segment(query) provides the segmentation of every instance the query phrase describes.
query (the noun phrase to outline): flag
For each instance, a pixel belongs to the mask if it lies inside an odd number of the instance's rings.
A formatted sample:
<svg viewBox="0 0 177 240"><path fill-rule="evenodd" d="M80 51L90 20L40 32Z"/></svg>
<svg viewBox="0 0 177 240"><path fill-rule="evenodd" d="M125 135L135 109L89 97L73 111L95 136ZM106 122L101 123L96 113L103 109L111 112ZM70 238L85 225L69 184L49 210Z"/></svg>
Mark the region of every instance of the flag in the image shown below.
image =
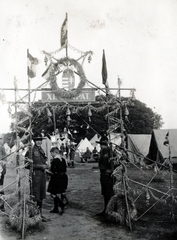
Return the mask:
<svg viewBox="0 0 177 240"><path fill-rule="evenodd" d="M108 75L107 72L107 68L105 55L105 51L103 49L102 63L102 82L105 86L106 87L106 91L108 92L108 88L109 88L107 80Z"/></svg>
<svg viewBox="0 0 177 240"><path fill-rule="evenodd" d="M68 21L67 17L67 13L66 12L66 17L62 25L61 30L61 47L66 43L68 30L67 29L67 21Z"/></svg>
<svg viewBox="0 0 177 240"><path fill-rule="evenodd" d="M169 145L169 131L168 131L165 137L165 140L163 144L166 146Z"/></svg>
<svg viewBox="0 0 177 240"><path fill-rule="evenodd" d="M50 78L51 74L50 75L51 71L52 64L51 62L45 71L42 75L42 77L46 79L47 80Z"/></svg>
<svg viewBox="0 0 177 240"><path fill-rule="evenodd" d="M38 59L32 56L29 52L29 50L27 50L27 73L30 78L34 78L36 75L36 70L35 68L38 63Z"/></svg>

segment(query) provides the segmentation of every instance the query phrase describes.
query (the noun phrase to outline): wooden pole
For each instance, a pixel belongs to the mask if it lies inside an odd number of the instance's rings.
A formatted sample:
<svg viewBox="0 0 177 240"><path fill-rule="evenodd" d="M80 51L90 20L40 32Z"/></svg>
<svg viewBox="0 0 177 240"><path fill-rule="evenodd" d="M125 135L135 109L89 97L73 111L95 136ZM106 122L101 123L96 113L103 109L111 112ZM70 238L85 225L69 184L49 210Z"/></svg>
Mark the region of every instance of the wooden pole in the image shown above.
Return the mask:
<svg viewBox="0 0 177 240"><path fill-rule="evenodd" d="M20 101L26 97L29 96L29 94L31 94L32 92L34 92L34 91L38 91L38 88L40 88L48 82L48 80L44 82L43 84L39 85L36 89L33 89L33 90L29 90L29 86L28 86L28 89L24 89L29 92L19 100L13 104L18 104L19 102ZM6 89L6 90L14 90L14 89ZM29 100L28 103L29 103ZM29 77L28 78L29 79ZM30 98L28 97L28 98ZM29 81L28 81L29 82ZM29 84L28 84L29 85Z"/></svg>
<svg viewBox="0 0 177 240"><path fill-rule="evenodd" d="M29 159L32 160L32 144L31 146L32 138L31 123L31 114L29 116ZM29 74L27 72L28 80L28 106L29 110L28 108L29 113L31 113L31 97L30 98L31 94L30 87L31 87ZM34 163L30 162L30 168L29 172L30 180L30 195L33 195L32 186L32 176L33 168L33 164ZM27 55L28 57L29 50L28 48L27 51Z"/></svg>
<svg viewBox="0 0 177 240"><path fill-rule="evenodd" d="M19 148L19 142L17 128L18 121L17 118L18 120L17 111L17 105L15 104L15 126L16 142L16 155L17 153L16 158L17 173L19 176L19 171L20 171L18 167L19 165L19 151L17 151ZM15 103L17 102L17 86L16 79L14 76L14 81L15 97ZM18 192L18 200L20 203L21 198L21 194L20 189ZM18 188L19 190L20 188L20 179L19 177L18 184Z"/></svg>
<svg viewBox="0 0 177 240"><path fill-rule="evenodd" d="M26 224L25 226L26 220L25 222L26 216L26 178L25 176L24 188L23 203L23 207L22 205L23 210L23 214L22 229L22 240L25 239L26 231ZM25 173L25 167L24 169L24 175Z"/></svg>
<svg viewBox="0 0 177 240"><path fill-rule="evenodd" d="M125 199L126 205L128 216L128 218L130 230L132 230L132 227L130 214L128 200L127 191L126 182L126 178L124 172L123 174L123 183L124 187Z"/></svg>
<svg viewBox="0 0 177 240"><path fill-rule="evenodd" d="M169 163L170 167L169 165L170 169L170 189L173 189L173 166L171 162L171 152L170 141L169 144L168 148L169 152ZM173 193L172 191L171 200L171 218L174 222L175 221L174 208L173 204L174 206L174 198Z"/></svg>
<svg viewBox="0 0 177 240"><path fill-rule="evenodd" d="M53 118L54 130L55 138L55 142L57 142L56 135L56 123L55 112L54 108L52 109L53 113Z"/></svg>
<svg viewBox="0 0 177 240"><path fill-rule="evenodd" d="M121 144L124 150L125 145L124 147L124 142L123 127L124 129L123 125L122 110L121 94L121 89L120 85L121 87L121 82L119 78L118 79L118 97L120 105L120 117L121 131Z"/></svg>
<svg viewBox="0 0 177 240"><path fill-rule="evenodd" d="M118 77L118 97L120 104L120 115L121 131L121 143L123 150L124 152L125 150L124 135L123 130L124 132L124 127L122 113L122 109L121 92L121 81ZM132 230L131 218L129 208L128 201L128 197L126 183L127 179L126 181L125 173L126 171L124 170L122 174L123 179L124 191L125 196L126 208L128 214L128 218L130 230ZM123 165L123 168L125 168L127 167Z"/></svg>

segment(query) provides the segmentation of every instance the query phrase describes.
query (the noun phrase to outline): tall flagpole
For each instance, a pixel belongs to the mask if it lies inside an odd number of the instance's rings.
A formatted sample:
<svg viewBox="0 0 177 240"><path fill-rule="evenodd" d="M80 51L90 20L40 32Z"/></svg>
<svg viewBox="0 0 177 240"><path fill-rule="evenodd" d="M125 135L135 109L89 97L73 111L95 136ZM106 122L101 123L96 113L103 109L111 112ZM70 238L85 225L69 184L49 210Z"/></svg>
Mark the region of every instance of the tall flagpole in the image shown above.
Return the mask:
<svg viewBox="0 0 177 240"><path fill-rule="evenodd" d="M68 15L66 12L66 43L65 41L66 45L66 57L68 57Z"/></svg>
<svg viewBox="0 0 177 240"><path fill-rule="evenodd" d="M31 125L31 115L32 114L29 114L29 159L32 160L32 146L31 144L32 140ZM30 89L31 87L29 74L27 71L28 81L28 109L29 113L30 113L31 113L31 98L30 96L31 94ZM33 165L31 161L30 163L30 169L29 173L30 179L30 195L33 195L32 190L32 177ZM29 49L27 49L27 59L29 55Z"/></svg>

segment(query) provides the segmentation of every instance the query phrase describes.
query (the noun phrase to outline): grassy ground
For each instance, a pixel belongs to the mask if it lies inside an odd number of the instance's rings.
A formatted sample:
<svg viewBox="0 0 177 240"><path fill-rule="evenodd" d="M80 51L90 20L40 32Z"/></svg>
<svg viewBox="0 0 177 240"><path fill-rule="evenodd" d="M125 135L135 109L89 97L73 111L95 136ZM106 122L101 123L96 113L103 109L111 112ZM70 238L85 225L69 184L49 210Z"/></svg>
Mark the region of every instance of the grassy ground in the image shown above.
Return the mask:
<svg viewBox="0 0 177 240"><path fill-rule="evenodd" d="M152 190L153 195L150 198L149 202L146 201L146 193L140 184L144 184L147 185L154 175L154 171L145 169L143 172L131 165L127 165L127 176L131 179L140 183L139 184L129 181L130 194L135 203L138 213L138 221L132 223L132 231L127 227L107 222L104 217L96 217L95 214L102 210L103 204L103 200L100 194L99 172L97 167L97 163L76 163L75 168L68 168L68 172L69 182L67 194L70 201L70 204L65 211L64 215L60 216L57 214L50 214L49 212L53 207L53 202L48 194L44 202L43 212L46 217L51 219L51 221L46 223L40 223L36 228L27 230L26 240L45 239L49 240L62 239L83 239L87 240L92 239L109 239L156 240L175 239L174 237L177 233L177 226L176 221L172 221L170 212L172 210L170 198L166 198L166 202L157 202L157 198L159 198L163 195L159 192ZM164 172L155 177L149 186L163 192L169 191L170 186L170 176L169 172ZM20 233L13 230L9 225L8 216L2 215L0 222L1 239L19 239ZM8 167L5 184L7 185L15 180L16 176L13 164ZM16 185L10 185L6 191L6 194L12 193L15 189ZM7 202L12 206L18 201L18 197L14 197ZM174 203L173 207L176 218L177 208L176 203ZM176 186L177 177L175 174L173 177L174 181L173 185ZM6 207L6 211L8 214L10 209ZM148 209L154 204L154 206L149 211ZM174 195L176 195L176 191L174 191ZM140 195L140 190L143 193Z"/></svg>

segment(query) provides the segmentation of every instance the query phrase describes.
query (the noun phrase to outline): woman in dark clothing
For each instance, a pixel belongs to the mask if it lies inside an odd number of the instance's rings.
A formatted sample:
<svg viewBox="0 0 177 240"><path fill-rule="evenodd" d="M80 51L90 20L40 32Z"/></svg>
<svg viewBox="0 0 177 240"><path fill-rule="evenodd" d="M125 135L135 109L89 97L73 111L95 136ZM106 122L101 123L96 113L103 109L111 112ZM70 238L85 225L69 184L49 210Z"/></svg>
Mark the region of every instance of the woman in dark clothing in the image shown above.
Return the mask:
<svg viewBox="0 0 177 240"><path fill-rule="evenodd" d="M50 152L51 152L51 156L53 157L51 164L50 170L51 176L48 187L47 191L51 193L51 196L54 200L54 209L51 211L49 212L55 213L59 213L58 206L60 206L62 210L60 213L61 215L64 211L65 203L64 205L63 200L66 200L66 204L68 201L65 193L67 188L68 182L68 177L66 173L66 162L64 158L59 154L59 150L57 147L53 147ZM60 200L59 194L61 194L61 198Z"/></svg>
<svg viewBox="0 0 177 240"><path fill-rule="evenodd" d="M34 196L34 199L32 200L36 201L37 205L37 207L39 210L41 215L42 221L47 222L45 221L49 221L42 215L42 211L43 199L47 198L46 197L46 169L48 169L47 160L47 158L45 154L43 149L41 147L43 138L41 133L34 133L33 138L34 143L35 143L31 150L30 151L30 147L24 156L28 159L31 159L32 157L33 163L28 164L27 169L33 168L32 169L32 181L30 181L30 195Z"/></svg>

